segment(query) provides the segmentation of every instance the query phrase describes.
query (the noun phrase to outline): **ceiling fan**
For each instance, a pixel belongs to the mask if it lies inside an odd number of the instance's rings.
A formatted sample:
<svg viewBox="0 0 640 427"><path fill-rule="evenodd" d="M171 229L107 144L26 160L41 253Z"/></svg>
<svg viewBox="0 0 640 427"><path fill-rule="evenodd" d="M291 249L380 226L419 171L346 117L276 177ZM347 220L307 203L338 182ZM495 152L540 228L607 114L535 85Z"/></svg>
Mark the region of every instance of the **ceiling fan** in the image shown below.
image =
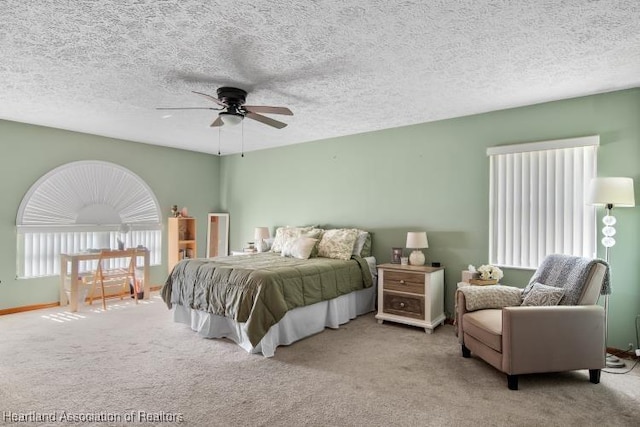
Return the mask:
<svg viewBox="0 0 640 427"><path fill-rule="evenodd" d="M217 98L211 95L195 91L191 92L202 96L216 103L221 108L205 107L159 107L158 110L202 109L220 111L217 118L211 123L210 127L219 127L225 125L232 125L239 124L246 117L279 129L283 128L288 125L258 113L286 115L292 116L293 114L289 108L283 107L245 105L247 92L241 89L232 87L221 87L217 89Z"/></svg>

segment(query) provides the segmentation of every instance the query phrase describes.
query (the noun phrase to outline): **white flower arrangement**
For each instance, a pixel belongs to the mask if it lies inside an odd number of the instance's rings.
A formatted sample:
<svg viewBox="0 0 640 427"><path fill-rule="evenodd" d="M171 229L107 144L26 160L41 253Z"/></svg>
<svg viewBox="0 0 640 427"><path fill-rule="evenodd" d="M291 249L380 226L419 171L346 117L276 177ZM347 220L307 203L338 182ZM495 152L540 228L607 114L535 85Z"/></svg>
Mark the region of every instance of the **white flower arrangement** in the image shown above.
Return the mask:
<svg viewBox="0 0 640 427"><path fill-rule="evenodd" d="M504 275L501 269L496 266L490 265L481 265L477 270L482 280L501 280Z"/></svg>

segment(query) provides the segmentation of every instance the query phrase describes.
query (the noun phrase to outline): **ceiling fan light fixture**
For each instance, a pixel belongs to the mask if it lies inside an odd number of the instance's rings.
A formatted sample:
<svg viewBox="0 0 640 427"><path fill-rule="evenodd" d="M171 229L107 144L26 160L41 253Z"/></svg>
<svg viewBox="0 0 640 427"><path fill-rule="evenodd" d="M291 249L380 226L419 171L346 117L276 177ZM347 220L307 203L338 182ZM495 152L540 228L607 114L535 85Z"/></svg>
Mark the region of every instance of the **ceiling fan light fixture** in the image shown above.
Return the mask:
<svg viewBox="0 0 640 427"><path fill-rule="evenodd" d="M199 109L213 110L220 111L215 119L208 127L219 127L224 125L233 126L240 124L245 117L280 130L288 125L287 124L263 115L265 113L292 116L293 112L289 108L285 107L258 105L245 105L247 92L241 89L232 87L222 87L217 90L218 97L213 96L202 92L192 91L194 93L204 97L223 108L201 107L165 107L157 108L162 110Z"/></svg>
<svg viewBox="0 0 640 427"><path fill-rule="evenodd" d="M241 114L236 112L221 112L220 111L219 116L221 118L225 125L233 126L241 123L244 117L245 116Z"/></svg>

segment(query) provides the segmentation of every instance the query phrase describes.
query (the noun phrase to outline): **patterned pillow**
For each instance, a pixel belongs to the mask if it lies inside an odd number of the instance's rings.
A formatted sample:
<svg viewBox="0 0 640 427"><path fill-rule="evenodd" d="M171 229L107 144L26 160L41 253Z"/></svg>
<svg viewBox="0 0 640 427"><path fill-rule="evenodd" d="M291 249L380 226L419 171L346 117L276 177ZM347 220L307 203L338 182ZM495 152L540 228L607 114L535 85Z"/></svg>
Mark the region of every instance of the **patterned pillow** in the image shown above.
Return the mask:
<svg viewBox="0 0 640 427"><path fill-rule="evenodd" d="M287 241L294 240L302 235L315 229L313 226L303 227L290 227L280 227L276 229L276 231L273 243L271 247L271 252L281 252L284 245Z"/></svg>
<svg viewBox="0 0 640 427"><path fill-rule="evenodd" d="M281 252L284 241L284 231L287 227L278 227L275 232L274 239L271 246L270 251L275 252Z"/></svg>
<svg viewBox="0 0 640 427"><path fill-rule="evenodd" d="M331 230L325 230L319 243L318 244L318 256L322 257L347 260L351 258L354 246L358 236L358 229L333 229Z"/></svg>
<svg viewBox="0 0 640 427"><path fill-rule="evenodd" d="M551 306L558 305L565 294L565 290L561 288L550 286L535 282L524 298L522 304L524 306Z"/></svg>
<svg viewBox="0 0 640 427"><path fill-rule="evenodd" d="M308 237L316 239L319 243L324 232L324 229L318 228L312 228L311 230L304 233L303 233L301 237ZM319 256L318 255L318 244L316 243L313 247L310 256L311 258Z"/></svg>
<svg viewBox="0 0 640 427"><path fill-rule="evenodd" d="M519 288L500 285L489 285L485 286L467 286L459 288L458 291L464 293L465 297L465 307L467 311L472 311L484 309L496 309L508 306L518 306L522 304L521 296L522 290Z"/></svg>
<svg viewBox="0 0 640 427"><path fill-rule="evenodd" d="M301 259L308 259L310 256L312 251L316 245L319 239L303 236L294 240L288 241L284 244L281 254L281 256L291 257Z"/></svg>
<svg viewBox="0 0 640 427"><path fill-rule="evenodd" d="M368 232L362 249L360 255L362 257L371 257L372 255L372 236L371 232Z"/></svg>

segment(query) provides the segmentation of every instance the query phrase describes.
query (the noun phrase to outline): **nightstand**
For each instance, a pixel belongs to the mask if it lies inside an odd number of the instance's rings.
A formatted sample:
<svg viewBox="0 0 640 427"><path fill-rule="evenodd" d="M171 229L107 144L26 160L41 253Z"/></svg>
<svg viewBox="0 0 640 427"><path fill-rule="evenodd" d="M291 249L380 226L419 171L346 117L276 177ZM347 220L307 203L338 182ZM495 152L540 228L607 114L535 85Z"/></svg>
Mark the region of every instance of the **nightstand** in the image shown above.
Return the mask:
<svg viewBox="0 0 640 427"><path fill-rule="evenodd" d="M380 324L385 320L407 324L424 328L426 333L432 333L434 328L445 321L444 306L444 267L419 266L392 264L380 264L378 268L378 312L375 317Z"/></svg>

